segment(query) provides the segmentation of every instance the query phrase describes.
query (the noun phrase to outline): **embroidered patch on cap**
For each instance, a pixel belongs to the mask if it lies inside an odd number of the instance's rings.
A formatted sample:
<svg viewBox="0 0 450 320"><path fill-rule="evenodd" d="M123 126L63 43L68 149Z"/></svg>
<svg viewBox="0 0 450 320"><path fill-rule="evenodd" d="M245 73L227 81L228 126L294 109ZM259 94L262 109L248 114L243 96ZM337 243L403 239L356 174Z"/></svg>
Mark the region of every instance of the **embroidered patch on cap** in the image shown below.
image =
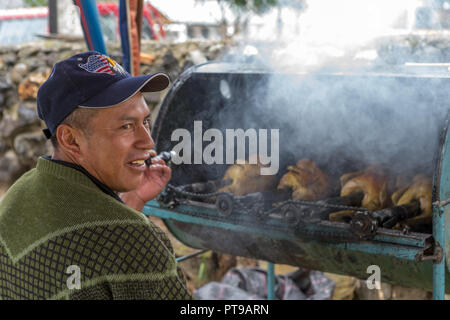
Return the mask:
<svg viewBox="0 0 450 320"><path fill-rule="evenodd" d="M89 72L94 73L104 73L114 75L117 73L122 74L127 74L122 67L109 57L102 55L92 55L88 57L86 64L79 64L79 67Z"/></svg>

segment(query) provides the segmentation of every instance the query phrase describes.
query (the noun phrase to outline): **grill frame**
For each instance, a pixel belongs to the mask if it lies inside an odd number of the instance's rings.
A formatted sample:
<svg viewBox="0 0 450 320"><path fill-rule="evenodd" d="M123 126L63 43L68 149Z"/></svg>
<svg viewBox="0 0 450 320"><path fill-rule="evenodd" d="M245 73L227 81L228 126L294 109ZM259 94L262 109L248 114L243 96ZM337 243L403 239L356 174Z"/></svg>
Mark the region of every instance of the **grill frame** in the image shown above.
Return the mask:
<svg viewBox="0 0 450 320"><path fill-rule="evenodd" d="M276 231L256 225L250 220L237 224L223 219L214 207L187 200L174 207L168 207L155 200L148 202L144 208L144 214L160 217L174 236L187 245L199 249L210 249L221 252L265 260L276 263L285 263L325 271L351 275L363 279L368 277L367 266L374 264L379 265L382 271L382 281L407 286L433 290L435 298L443 298L446 287L450 294L450 278L444 275L449 272L449 257L445 254L450 246L450 207L443 203L450 198L450 136L448 130L448 114L441 133L438 149L434 154L433 185L433 234L415 234L403 235L397 231L381 229L372 241L325 241L321 238L317 239L314 235L328 232L334 237L350 233L349 226L345 224L334 223L330 224L326 222L309 227L310 236L293 231ZM167 94L160 108L153 130L157 151L168 149L162 133L162 129L167 120L168 111L174 98L185 84L204 67L214 71L216 65L209 63L191 68L183 73ZM227 65L224 72L261 72L252 70L242 71L240 66ZM270 247L283 248L281 251L294 250L287 255L260 249ZM419 77L442 78L450 80L450 76L440 75L422 75ZM236 247L226 245L228 238L240 244ZM269 226L276 226L278 221L269 221Z"/></svg>

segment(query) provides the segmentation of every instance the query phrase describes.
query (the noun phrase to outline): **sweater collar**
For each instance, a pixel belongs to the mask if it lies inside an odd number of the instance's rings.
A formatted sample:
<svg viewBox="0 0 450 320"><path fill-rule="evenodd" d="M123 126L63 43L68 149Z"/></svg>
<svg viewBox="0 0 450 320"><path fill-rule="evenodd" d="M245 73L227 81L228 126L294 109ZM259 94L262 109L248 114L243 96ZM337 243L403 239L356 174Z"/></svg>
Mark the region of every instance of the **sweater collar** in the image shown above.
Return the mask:
<svg viewBox="0 0 450 320"><path fill-rule="evenodd" d="M86 169L81 166L77 164L59 160L52 159L50 156L43 156L38 159L37 168L38 171L42 171L51 174L64 178L68 178L76 181L83 184L87 184L92 185L93 182L102 192L111 196L120 202L124 203L119 196L110 188L101 182L87 171ZM78 174L81 173L82 175Z"/></svg>

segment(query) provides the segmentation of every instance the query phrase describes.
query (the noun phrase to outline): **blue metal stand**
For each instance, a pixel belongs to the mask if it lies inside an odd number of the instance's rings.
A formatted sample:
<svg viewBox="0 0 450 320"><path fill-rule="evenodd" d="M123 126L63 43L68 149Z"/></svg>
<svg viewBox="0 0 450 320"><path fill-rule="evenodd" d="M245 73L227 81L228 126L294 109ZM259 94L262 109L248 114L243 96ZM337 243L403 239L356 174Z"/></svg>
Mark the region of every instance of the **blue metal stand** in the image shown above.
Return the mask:
<svg viewBox="0 0 450 320"><path fill-rule="evenodd" d="M89 50L94 50L99 52L103 54L107 54L106 46L105 45L100 24L100 19L95 0L74 0L74 2L80 9L81 21L87 44Z"/></svg>
<svg viewBox="0 0 450 320"><path fill-rule="evenodd" d="M433 264L433 300L445 300L445 265L444 250L441 249L444 245L444 212L443 207L433 205L433 236L435 240L435 246L436 248L434 254L436 256L440 256L440 260L435 260Z"/></svg>
<svg viewBox="0 0 450 320"><path fill-rule="evenodd" d="M267 299L270 300L275 300L275 277L274 264L269 262L267 262L267 271L268 291L268 295Z"/></svg>

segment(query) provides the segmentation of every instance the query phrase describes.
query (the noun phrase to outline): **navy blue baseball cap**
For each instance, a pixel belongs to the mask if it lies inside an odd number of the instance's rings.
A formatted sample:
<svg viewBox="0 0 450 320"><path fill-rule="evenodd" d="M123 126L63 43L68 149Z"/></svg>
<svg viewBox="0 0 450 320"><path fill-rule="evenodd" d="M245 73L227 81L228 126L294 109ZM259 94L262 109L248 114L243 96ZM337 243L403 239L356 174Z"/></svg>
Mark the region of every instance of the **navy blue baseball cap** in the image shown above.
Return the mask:
<svg viewBox="0 0 450 320"><path fill-rule="evenodd" d="M38 116L46 123L47 129L42 130L48 139L55 134L57 126L77 107L94 108L105 108L113 106L125 101L140 91L145 92L154 92L163 90L169 86L170 80L166 74L160 73L137 76L132 76L111 58L96 51L90 51L74 55L67 59L56 63L49 77L38 90L37 99Z"/></svg>

